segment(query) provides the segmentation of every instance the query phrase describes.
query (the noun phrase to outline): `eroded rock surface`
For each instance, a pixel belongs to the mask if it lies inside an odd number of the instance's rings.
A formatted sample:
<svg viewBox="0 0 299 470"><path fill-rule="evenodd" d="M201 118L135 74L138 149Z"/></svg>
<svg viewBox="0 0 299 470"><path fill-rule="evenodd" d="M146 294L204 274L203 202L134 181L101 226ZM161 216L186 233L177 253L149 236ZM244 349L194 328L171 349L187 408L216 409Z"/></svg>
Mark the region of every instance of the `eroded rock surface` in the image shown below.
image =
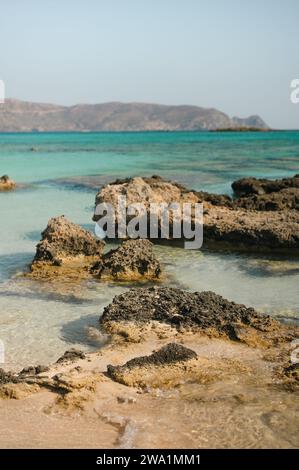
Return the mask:
<svg viewBox="0 0 299 470"><path fill-rule="evenodd" d="M96 205L103 202L108 203L117 208L119 195L125 196L127 205L138 203L144 204L147 218L149 224L149 213L151 204L174 203L181 205L187 202L193 204L203 201L204 211L203 240L205 246L243 250L262 251L273 250L281 252L299 252L299 213L296 209L297 205L297 196L291 191L286 190L279 196L271 196L273 201L268 200L257 202L243 202L248 208L238 207L238 201L233 201L225 195L215 195L202 192L191 191L176 183L172 183L156 176L149 178L138 177L124 180L118 180L111 184L104 186L96 198ZM172 228L173 222L173 215L170 211L170 229L169 240L173 238ZM158 223L158 238L161 237L161 219ZM99 220L100 216L95 213L94 220ZM247 210L256 207L266 210ZM133 216L127 216L127 223L131 220ZM147 236L150 237L149 227ZM287 205L289 210L285 210Z"/></svg>
<svg viewBox="0 0 299 470"><path fill-rule="evenodd" d="M299 174L297 174L293 177L274 180L264 179L259 179L252 177L247 178L243 178L232 183L232 188L237 197L247 196L255 194L258 195L267 194L280 191L289 188L299 188Z"/></svg>
<svg viewBox="0 0 299 470"><path fill-rule="evenodd" d="M93 234L79 226L67 220L64 216L54 218L50 219L46 228L42 233L42 240L38 243L35 256L31 266L31 274L35 277L50 277L59 274L67 276L72 275L80 277L82 275L88 275L88 268L103 252L104 242L96 239Z"/></svg>
<svg viewBox="0 0 299 470"><path fill-rule="evenodd" d="M86 356L84 352L83 351L73 348L67 351L55 362L58 363L73 362L78 360L79 359L84 359Z"/></svg>
<svg viewBox="0 0 299 470"><path fill-rule="evenodd" d="M113 332L122 325L130 330L132 324L138 327L156 322L169 325L180 331L202 332L212 336L225 336L233 340L237 340L252 344L272 338L276 340L284 338L280 324L269 316L260 314L253 309L227 300L212 292L188 292L177 288L161 287L149 287L151 288L132 289L115 297L110 305L106 306L100 321L102 327L107 331Z"/></svg>
<svg viewBox="0 0 299 470"><path fill-rule="evenodd" d="M133 358L121 366L108 365L107 370L109 376L116 381L126 385L136 386L161 385L167 377L167 381L188 376L186 363L197 358L196 352L177 343L169 343L150 355Z"/></svg>
<svg viewBox="0 0 299 470"><path fill-rule="evenodd" d="M279 191L265 194L255 194L240 198L235 203L237 207L241 207L249 210L266 211L276 211L291 210L293 209L299 211L299 188L287 188Z"/></svg>
<svg viewBox="0 0 299 470"><path fill-rule="evenodd" d="M299 175L295 175L294 177L275 180L260 179L254 178L246 178L236 181L232 185L232 187L238 199L234 201L236 207L241 207L249 210L268 211L299 210Z"/></svg>
<svg viewBox="0 0 299 470"><path fill-rule="evenodd" d="M107 279L113 279L123 281L130 281L150 279L157 279L161 276L162 270L159 262L154 255L153 250L153 245L149 240L143 239L138 239L136 240L126 240L116 249L110 251L102 256L102 258L91 267L91 272L100 278Z"/></svg>

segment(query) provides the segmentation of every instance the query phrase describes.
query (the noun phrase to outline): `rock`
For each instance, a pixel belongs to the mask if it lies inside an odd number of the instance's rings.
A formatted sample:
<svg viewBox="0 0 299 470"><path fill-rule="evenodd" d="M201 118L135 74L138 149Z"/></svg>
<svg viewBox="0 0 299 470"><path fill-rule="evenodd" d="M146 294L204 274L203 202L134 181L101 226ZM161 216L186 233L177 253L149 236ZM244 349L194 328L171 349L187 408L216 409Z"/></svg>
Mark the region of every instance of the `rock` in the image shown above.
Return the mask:
<svg viewBox="0 0 299 470"><path fill-rule="evenodd" d="M77 350L74 348L71 349L66 351L56 362L57 363L69 362L73 362L77 360L78 359L85 359L86 357L85 353L83 351Z"/></svg>
<svg viewBox="0 0 299 470"><path fill-rule="evenodd" d="M113 208L117 208L119 195L126 196L127 205L138 203L144 204L148 222L151 203L159 204L164 203L168 204L177 203L181 205L187 202L193 204L203 202L204 217L203 232L203 245L212 248L225 248L249 251L260 251L295 252L299 251L299 213L295 210L276 210L258 211L248 210L238 206L238 201L231 201L228 197L221 195L217 196L202 192L190 191L179 184L166 181L156 176L149 178L143 178L139 177L117 181L104 187L96 197L96 205L103 202L112 204ZM170 233L168 241L172 238L173 215L170 211L169 221L170 225ZM158 219L158 237L157 241L161 241L161 220ZM93 220L99 220L99 216L95 213ZM127 223L131 220L131 216L127 216ZM292 208L294 203L290 203Z"/></svg>
<svg viewBox="0 0 299 470"><path fill-rule="evenodd" d="M108 279L112 278L112 279L124 281L132 281L146 279L158 279L161 275L162 270L159 262L154 256L152 243L149 240L141 239L135 240L126 240L116 249L104 254L100 261L94 264L91 270L92 273L101 278Z"/></svg>
<svg viewBox="0 0 299 470"><path fill-rule="evenodd" d="M37 393L40 389L39 385L37 384L29 384L21 382L22 383L9 383L0 386L0 398L5 399L10 399L21 400L28 397L29 396L33 393Z"/></svg>
<svg viewBox="0 0 299 470"><path fill-rule="evenodd" d="M17 383L19 382L19 378L17 374L13 374L12 372L5 372L1 367L0 370L0 385L10 383Z"/></svg>
<svg viewBox="0 0 299 470"><path fill-rule="evenodd" d="M212 292L188 292L177 288L161 287L132 289L114 298L111 304L105 307L100 323L108 332L112 323L123 324L133 323L137 325L148 324L152 322L158 322L167 324L181 331L185 329L195 332L201 331L211 335L226 336L233 340L241 339L236 333L238 327L249 328L261 332L272 332L279 331L280 324L269 316L260 314L253 309L231 302Z"/></svg>
<svg viewBox="0 0 299 470"><path fill-rule="evenodd" d="M286 211L251 211L244 209L230 210L224 207L219 207L215 209L210 208L204 216L204 225L203 229L204 239L204 246L220 248L226 248L247 251L265 252L272 251L295 254L299 252L299 212L294 210Z"/></svg>
<svg viewBox="0 0 299 470"><path fill-rule="evenodd" d="M65 258L81 256L93 256L102 254L104 244L95 238L91 233L79 226L67 220L63 215L59 217L50 219L46 228L42 233L42 240L38 243L35 257L33 262L45 261L47 262L61 264Z"/></svg>
<svg viewBox="0 0 299 470"><path fill-rule="evenodd" d="M0 177L0 191L7 191L15 189L16 185L16 184L13 180L12 181L8 175L4 175Z"/></svg>
<svg viewBox="0 0 299 470"><path fill-rule="evenodd" d="M299 188L299 174L297 174L293 177L274 180L262 179L252 178L254 177L240 179L232 183L232 188L236 196L240 197L245 196L256 194L257 195L267 194L280 191L283 189L292 188Z"/></svg>
<svg viewBox="0 0 299 470"><path fill-rule="evenodd" d="M19 374L19 376L28 376L28 375L32 376L36 375L49 371L49 367L47 366L39 365L37 366L29 366L25 368L23 368Z"/></svg>
<svg viewBox="0 0 299 470"><path fill-rule="evenodd" d="M53 378L53 383L51 384L54 389L63 391L67 392L71 392L75 390L85 389L94 391L96 384L101 378L92 373L75 374L73 370L72 372L62 373L56 374Z"/></svg>
<svg viewBox="0 0 299 470"><path fill-rule="evenodd" d="M244 208L248 210L267 211L274 211L291 210L293 209L299 211L299 188L286 188L288 189L283 189L277 192L269 193L260 195L256 194L245 197L238 199L235 203L237 207Z"/></svg>
<svg viewBox="0 0 299 470"><path fill-rule="evenodd" d="M167 381L180 380L186 375L186 362L190 361L197 358L197 354L192 350L176 343L170 343L148 356L137 357L130 360L122 366L107 365L107 374L114 380L120 383L131 386L160 386Z"/></svg>
<svg viewBox="0 0 299 470"><path fill-rule="evenodd" d="M299 384L299 363L292 363L294 364L287 365L284 370L284 373L287 378L292 382Z"/></svg>
<svg viewBox="0 0 299 470"><path fill-rule="evenodd" d="M63 215L59 217L50 219L46 228L42 233L42 239L38 244L36 250L36 254L31 265L31 275L38 277L50 277L59 274L67 276L73 273L77 276L83 275L87 275L89 266L103 253L104 242L96 239L93 234L79 226L67 220Z"/></svg>

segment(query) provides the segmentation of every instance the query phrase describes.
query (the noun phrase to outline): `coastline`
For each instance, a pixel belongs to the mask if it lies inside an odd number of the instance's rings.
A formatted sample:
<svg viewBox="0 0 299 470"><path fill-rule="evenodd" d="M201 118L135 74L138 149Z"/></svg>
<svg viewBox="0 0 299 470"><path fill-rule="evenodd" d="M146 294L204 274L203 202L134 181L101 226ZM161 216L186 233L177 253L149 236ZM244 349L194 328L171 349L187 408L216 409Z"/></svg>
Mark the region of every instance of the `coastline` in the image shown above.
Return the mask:
<svg viewBox="0 0 299 470"><path fill-rule="evenodd" d="M164 336L154 328L144 341L138 343L124 340L114 340L97 352L87 354L82 358L65 359L51 366L48 371L35 375L28 374L23 383L1 385L0 415L1 419L0 448L48 447L59 448L230 448L234 447L255 448L293 448L298 446L294 408L299 392L288 391L288 380L282 379L277 372L279 364L283 365L288 353L283 348L278 351L277 347L268 349L250 347L244 344L191 332L186 334L164 329ZM170 341L174 341L194 350L198 356L198 371L191 381L181 379L173 384L167 375L173 366L159 368L157 373L160 378L166 377L166 382L158 387L129 387L116 382L107 375L107 365L112 364L122 364L133 357L150 354ZM285 434L284 423L287 419L289 430ZM24 419L27 424L25 434L23 428ZM28 412L31 419L27 422Z"/></svg>

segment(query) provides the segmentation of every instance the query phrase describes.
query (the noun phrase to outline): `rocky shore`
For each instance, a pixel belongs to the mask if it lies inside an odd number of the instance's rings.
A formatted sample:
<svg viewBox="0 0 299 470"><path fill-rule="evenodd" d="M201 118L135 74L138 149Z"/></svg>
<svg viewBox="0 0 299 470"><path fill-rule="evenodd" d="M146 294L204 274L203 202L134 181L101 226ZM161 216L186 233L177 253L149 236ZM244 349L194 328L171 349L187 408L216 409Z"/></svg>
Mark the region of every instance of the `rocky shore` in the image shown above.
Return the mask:
<svg viewBox="0 0 299 470"><path fill-rule="evenodd" d="M299 253L298 175L292 178L265 183L265 180L248 179L233 183L233 189L243 197L233 199L226 195L219 195L190 190L179 184L165 180L158 176L147 178L136 177L116 181L103 187L96 197L95 205L102 203L108 203L117 208L118 196L125 196L127 206L138 203L143 203L148 215L151 204L172 203L177 203L181 205L185 203L204 203L204 219L203 230L204 246L252 251L270 251ZM95 221L99 220L100 216L95 213L93 219ZM127 223L132 219L132 215L127 215ZM170 224L173 224L173 217L170 212ZM161 232L161 220L159 220L159 229Z"/></svg>
<svg viewBox="0 0 299 470"><path fill-rule="evenodd" d="M97 333L105 339L104 347L93 353L70 349L52 365L31 365L18 373L0 369L0 447L88 447L101 448L124 447L207 448L247 447L298 448L298 416L297 411L299 371L298 364L291 361L292 345L299 337L298 327L283 324L268 315L264 315L253 308L230 301L211 291L192 292L165 285L162 265L155 255L152 242L146 239L126 239L115 249L110 249L90 232L61 216L50 219L39 243L27 277L39 281L76 284L84 280L126 282L124 292L118 295L101 311L96 312L99 318ZM204 246L209 247L294 253L299 252L299 221L298 202L299 180L297 176L275 181L248 178L233 183L234 197L190 190L181 185L155 176L148 178L139 177L116 181L103 187L96 197L96 204L103 202L117 206L118 196L125 195L128 203L143 203L147 212L152 203L204 203ZM128 289L128 283L134 283L134 288Z"/></svg>
<svg viewBox="0 0 299 470"><path fill-rule="evenodd" d="M0 371L0 419L13 433L0 434L0 446L31 446L33 435L35 448L51 443L55 447L77 447L75 434L78 430L75 420L90 435L91 427L95 432L87 445L84 436L80 442L90 447L228 447L236 445L236 428L238 428L238 439L244 447L297 447L298 439L293 415L298 392L298 369L290 361L290 340L299 336L298 329L285 326L251 308L236 304L210 292L191 293L177 289L158 287L133 289L117 297L105 309L100 319L101 330L111 336L107 345L97 352L88 354L75 350L69 350L51 366L28 367L17 374ZM31 410L30 426L25 434L17 427ZM46 436L37 432L43 425L47 430ZM288 434L283 426L288 419ZM213 433L209 432L211 420ZM46 424L48 420L56 425Z"/></svg>

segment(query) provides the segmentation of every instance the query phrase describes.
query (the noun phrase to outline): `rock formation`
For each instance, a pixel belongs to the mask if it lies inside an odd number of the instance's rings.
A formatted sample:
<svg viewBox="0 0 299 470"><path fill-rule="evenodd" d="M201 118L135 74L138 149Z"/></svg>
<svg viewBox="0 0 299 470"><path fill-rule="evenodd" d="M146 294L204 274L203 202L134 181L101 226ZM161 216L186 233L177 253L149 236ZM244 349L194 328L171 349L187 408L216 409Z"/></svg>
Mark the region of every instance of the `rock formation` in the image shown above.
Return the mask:
<svg viewBox="0 0 299 470"><path fill-rule="evenodd" d="M40 279L49 279L63 276L69 280L78 280L92 276L99 279L123 281L158 280L163 272L159 262L154 256L152 243L147 240L126 240L118 248L103 254L104 242L96 239L92 234L78 225L68 221L65 216L50 219L46 228L42 233L42 240L38 243L35 256L31 265L31 272L27 275Z"/></svg>
<svg viewBox="0 0 299 470"><path fill-rule="evenodd" d="M38 243L35 256L31 266L31 275L38 278L48 278L59 274L74 277L87 276L90 265L98 259L102 254L104 242L97 240L90 232L75 224L67 220L63 215L59 217L50 219L46 228L42 233L42 240Z"/></svg>
<svg viewBox="0 0 299 470"><path fill-rule="evenodd" d="M108 365L107 370L109 376L114 380L125 385L134 386L160 386L166 382L173 384L174 380L178 381L183 378L186 380L193 367L188 371L188 363L197 358L196 352L177 343L169 343L150 355L133 358L121 366Z"/></svg>
<svg viewBox="0 0 299 470"><path fill-rule="evenodd" d="M240 197L245 196L249 196L255 194L259 195L272 193L280 191L287 188L299 188L299 174L297 174L293 177L275 180L263 179L259 179L251 177L238 180L232 183L232 188L236 196Z"/></svg>
<svg viewBox="0 0 299 470"><path fill-rule="evenodd" d="M249 210L266 211L272 211L299 210L299 175L295 175L294 177L277 180L273 180L250 178L245 178L234 182L232 186L234 193L240 198L235 201L235 206L244 208Z"/></svg>
<svg viewBox="0 0 299 470"><path fill-rule="evenodd" d="M272 338L283 337L279 323L269 316L260 314L252 308L229 301L212 292L198 292L192 293L175 288L163 287L152 287L148 288L132 289L114 298L111 304L105 307L100 323L103 329L107 332L119 334L120 330L130 336L132 329L136 329L151 326L157 323L167 325L180 332L202 332L208 335L219 337L223 336L235 340L251 343L262 341Z"/></svg>
<svg viewBox="0 0 299 470"><path fill-rule="evenodd" d="M126 240L116 249L110 251L102 256L102 258L92 266L91 271L93 274L102 279L112 279L122 281L134 281L150 279L157 279L161 276L162 270L159 262L155 257L153 251L153 245L149 240L141 239L135 240Z"/></svg>
<svg viewBox="0 0 299 470"><path fill-rule="evenodd" d="M297 206L297 196L292 193L287 196L287 203L284 199L286 196L285 192L281 194L281 204L272 200L272 207L279 208L283 206L283 210L269 210L270 201L264 203L265 210L248 210L238 206L238 201L233 201L227 196L189 190L181 185L164 180L160 177L156 176L149 178L136 177L123 180L118 180L103 187L96 197L96 206L101 203L108 203L117 209L118 197L121 195L126 197L127 206L135 203L143 203L148 216L151 203L159 204L164 203L168 204L177 203L181 205L187 202L192 204L202 202L204 206L204 223L203 227L204 245L215 247L227 247L235 249L261 251L274 250L283 252L290 251L299 251L299 212L293 209ZM159 220L158 239L161 231L161 220ZM100 216L95 213L93 220L99 220ZM127 223L134 217L127 214ZM170 226L174 220L170 211ZM290 210L285 210L286 205L290 205ZM287 184L295 184L298 178L294 177L295 182ZM172 228L171 226L169 239L171 239Z"/></svg>

